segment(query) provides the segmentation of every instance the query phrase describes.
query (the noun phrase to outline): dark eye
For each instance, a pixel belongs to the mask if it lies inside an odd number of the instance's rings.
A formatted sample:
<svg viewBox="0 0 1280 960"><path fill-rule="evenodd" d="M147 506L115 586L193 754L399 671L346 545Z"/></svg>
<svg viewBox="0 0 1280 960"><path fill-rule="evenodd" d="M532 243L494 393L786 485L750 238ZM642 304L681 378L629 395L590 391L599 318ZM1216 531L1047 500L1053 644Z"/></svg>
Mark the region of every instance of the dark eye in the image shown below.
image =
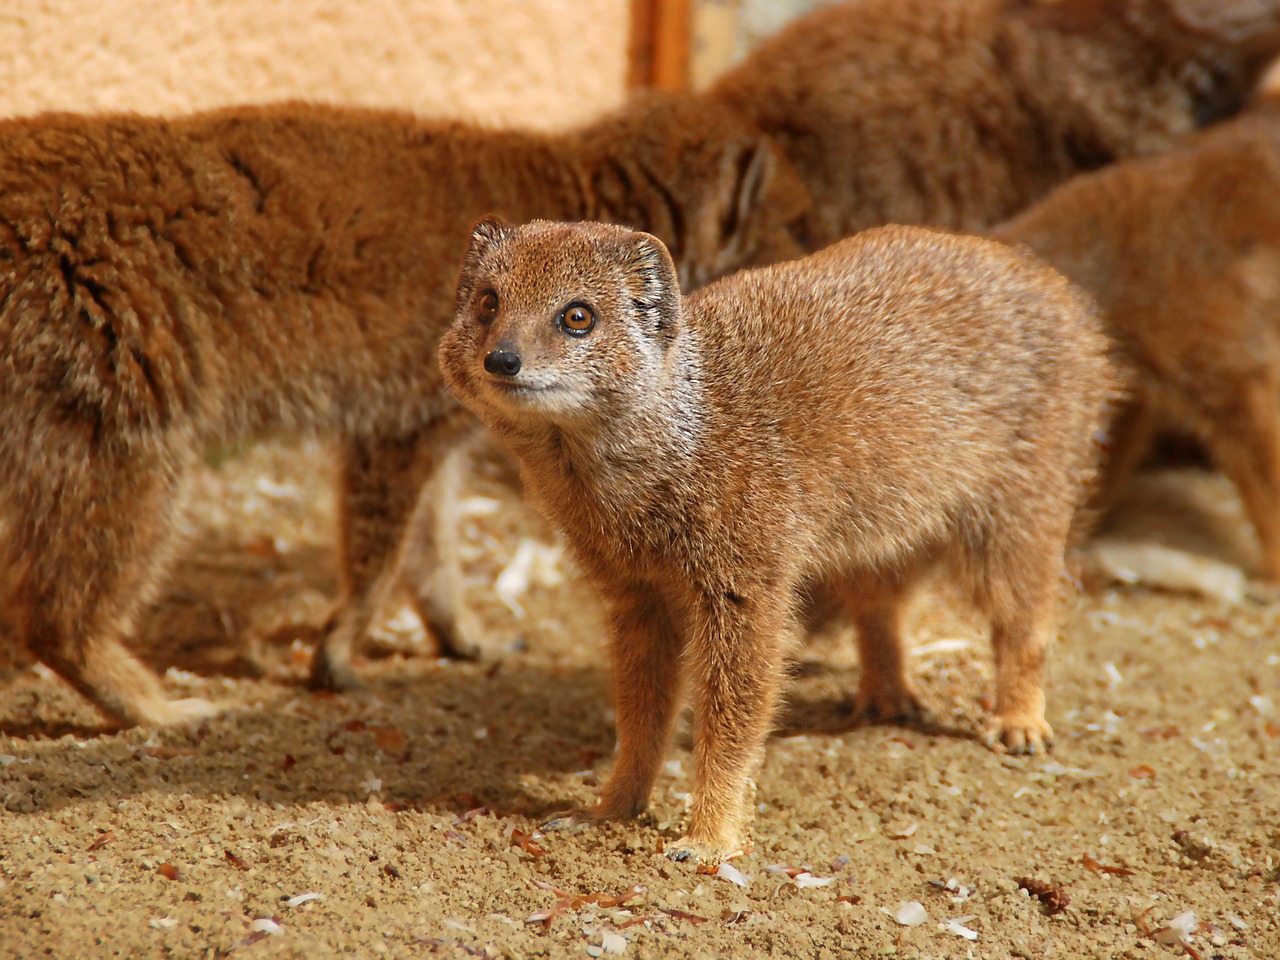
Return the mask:
<svg viewBox="0 0 1280 960"><path fill-rule="evenodd" d="M583 304L573 304L566 308L561 317L561 326L566 332L576 336L584 335L595 326L595 316L591 309Z"/></svg>
<svg viewBox="0 0 1280 960"><path fill-rule="evenodd" d="M478 319L483 323L487 323L494 319L498 311L498 296L492 291L486 291L480 299L478 307Z"/></svg>

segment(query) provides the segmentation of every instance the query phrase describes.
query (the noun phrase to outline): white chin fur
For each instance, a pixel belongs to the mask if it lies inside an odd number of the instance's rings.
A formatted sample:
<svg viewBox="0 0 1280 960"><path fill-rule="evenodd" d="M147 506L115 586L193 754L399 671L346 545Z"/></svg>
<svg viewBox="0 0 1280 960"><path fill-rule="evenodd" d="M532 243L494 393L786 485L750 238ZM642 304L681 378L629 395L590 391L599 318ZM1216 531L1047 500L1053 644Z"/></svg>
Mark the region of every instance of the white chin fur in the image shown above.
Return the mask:
<svg viewBox="0 0 1280 960"><path fill-rule="evenodd" d="M590 398L581 391L551 383L541 383L517 379L513 381L497 381L489 378L485 382L486 391L495 404L514 413L533 414L548 417L573 414L580 411L590 402Z"/></svg>

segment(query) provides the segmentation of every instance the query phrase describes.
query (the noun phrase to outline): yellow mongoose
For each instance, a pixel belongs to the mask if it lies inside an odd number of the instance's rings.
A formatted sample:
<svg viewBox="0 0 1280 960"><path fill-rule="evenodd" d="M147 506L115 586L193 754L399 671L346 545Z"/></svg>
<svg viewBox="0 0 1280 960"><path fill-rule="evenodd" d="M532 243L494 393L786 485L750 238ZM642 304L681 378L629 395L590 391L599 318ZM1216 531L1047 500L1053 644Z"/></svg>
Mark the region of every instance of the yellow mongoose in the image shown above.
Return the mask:
<svg viewBox="0 0 1280 960"><path fill-rule="evenodd" d="M655 96L580 130L557 136L487 130L386 111L301 104L235 108L177 119L52 114L0 122L0 512L12 620L35 654L118 721L160 724L210 712L204 700L167 701L157 680L121 644L168 567L186 468L209 446L274 435L326 431L341 439L341 565L344 591L313 675L320 685L348 685L350 646L361 638L389 581L406 522L461 413L443 393L435 347L451 319L457 260L475 218L494 209L512 216L616 220L653 230L675 244L687 282L699 282L743 264L775 260L796 248L786 226L803 208L805 191L762 136L722 110Z"/></svg>
<svg viewBox="0 0 1280 960"><path fill-rule="evenodd" d="M994 239L1028 245L1097 298L1107 330L1127 357L1128 391L1112 428L1113 443L1103 489L1116 490L1148 450L1151 433L1164 420L1192 430L1203 440L1212 459L1236 485L1261 543L1261 574L1280 581L1280 94L1264 97L1238 117L1194 135L1166 155L1127 161L1067 183L1019 216L992 231Z"/></svg>
<svg viewBox="0 0 1280 960"><path fill-rule="evenodd" d="M459 277L457 320L441 343L441 368L457 396L499 434L520 462L527 493L564 532L607 605L612 639L619 748L596 816L628 819L645 808L676 711L683 663L692 675L696 766L689 832L667 851L674 858L726 856L741 843L743 800L769 728L806 578L820 576L840 585L858 625L863 668L857 707L870 716L911 715L920 705L904 666L897 619L905 594L927 566L948 562L992 624L998 695L988 740L1019 753L1049 746L1040 676L1068 528L1092 466L1093 435L1113 379L1091 302L1048 266L993 242L900 226L869 231L802 260L736 274L682 299L670 256L657 238L615 227L537 222L519 229L487 218L475 226Z"/></svg>
<svg viewBox="0 0 1280 960"><path fill-rule="evenodd" d="M815 201L807 228L814 249L867 227L889 222L926 224L974 232L1009 218L1067 178L1122 158L1160 152L1187 132L1240 110L1270 62L1280 55L1280 0L861 0L820 9L784 28L711 86L706 98L729 105L776 139L807 182Z"/></svg>

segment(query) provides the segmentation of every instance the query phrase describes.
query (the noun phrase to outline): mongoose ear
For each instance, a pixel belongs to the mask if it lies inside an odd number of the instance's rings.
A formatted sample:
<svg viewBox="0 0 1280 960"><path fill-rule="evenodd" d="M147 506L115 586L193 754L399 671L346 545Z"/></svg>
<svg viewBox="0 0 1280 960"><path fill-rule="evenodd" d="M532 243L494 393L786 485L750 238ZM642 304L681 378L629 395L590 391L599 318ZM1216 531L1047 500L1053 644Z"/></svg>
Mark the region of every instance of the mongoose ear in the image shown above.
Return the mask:
<svg viewBox="0 0 1280 960"><path fill-rule="evenodd" d="M721 245L724 250L738 250L749 243L752 226L766 222L788 224L798 220L812 207L812 199L808 189L799 175L787 160L781 156L772 141L762 135L759 139L728 152L723 159L725 166L724 181L728 186L721 214ZM799 256L802 251L797 247L792 255Z"/></svg>
<svg viewBox="0 0 1280 960"><path fill-rule="evenodd" d="M459 313L468 301L473 291L473 275L486 254L504 242L513 232L511 225L496 215L488 215L477 221L472 228L459 270L455 305Z"/></svg>
<svg viewBox="0 0 1280 960"><path fill-rule="evenodd" d="M773 171L773 156L764 144L757 142L735 155L726 156L725 163L733 165L728 179L731 191L723 214L722 227L722 236L727 241L734 237L745 224L749 223L752 215L765 191L765 186Z"/></svg>
<svg viewBox="0 0 1280 960"><path fill-rule="evenodd" d="M511 225L497 215L491 214L476 221L471 230L466 260L477 259L490 249L504 241L510 236L512 229Z"/></svg>
<svg viewBox="0 0 1280 960"><path fill-rule="evenodd" d="M627 265L627 282L630 299L638 314L643 328L665 344L674 336L680 316L680 283L673 260L666 246L656 237L646 233L635 232L633 254Z"/></svg>

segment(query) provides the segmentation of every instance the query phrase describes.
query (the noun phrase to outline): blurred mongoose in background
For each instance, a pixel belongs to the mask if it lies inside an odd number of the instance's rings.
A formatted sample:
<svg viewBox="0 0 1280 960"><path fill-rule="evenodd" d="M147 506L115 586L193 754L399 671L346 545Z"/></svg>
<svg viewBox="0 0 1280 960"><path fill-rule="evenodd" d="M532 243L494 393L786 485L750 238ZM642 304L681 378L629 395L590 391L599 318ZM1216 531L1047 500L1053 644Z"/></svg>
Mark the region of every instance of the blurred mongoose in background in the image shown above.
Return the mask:
<svg viewBox="0 0 1280 960"><path fill-rule="evenodd" d="M1127 161L1065 184L1027 211L991 232L995 239L1029 246L1098 298L1106 328L1127 357L1128 391L1111 429L1112 446L1102 491L1117 490L1147 452L1153 430L1164 422L1191 429L1205 445L1212 460L1236 485L1261 544L1261 574L1280 581L1280 96L1265 96L1237 118L1199 133L1166 155Z"/></svg>
<svg viewBox="0 0 1280 960"><path fill-rule="evenodd" d="M204 700L167 701L157 678L124 648L138 613L155 593L173 554L185 472L206 448L268 436L326 432L340 438L341 598L313 673L319 685L347 686L351 645L362 637L388 584L405 526L420 490L465 415L443 392L435 348L452 319L457 262L476 216L495 210L510 216L616 220L652 230L672 243L690 285L744 264L772 261L797 249L786 226L806 202L804 188L759 133L721 111L656 95L583 129L557 136L488 130L385 111L294 104L226 109L179 119L51 114L0 122L0 515L10 618L34 654L117 721L162 724L211 712Z"/></svg>
<svg viewBox="0 0 1280 960"><path fill-rule="evenodd" d="M592 816L629 819L645 809L677 709L683 664L692 676L696 765L689 832L667 850L675 859L723 857L741 843L745 799L770 726L807 578L839 583L858 625L862 668L857 707L870 716L912 715L921 706L904 664L898 616L912 584L934 564L947 563L992 625L998 691L988 741L1019 753L1050 745L1040 678L1072 513L1093 470L1093 438L1113 376L1090 299L1042 262L990 241L899 226L869 231L800 261L739 273L682 299L671 257L655 237L611 226L538 222L518 229L487 218L476 225L459 276L457 319L441 344L440 361L451 389L502 438L520 462L527 494L565 533L608 608L614 664L618 744L615 769Z"/></svg>
<svg viewBox="0 0 1280 960"><path fill-rule="evenodd" d="M1244 104L1267 66L1280 52L1280 0L862 0L818 10L781 30L711 86L706 98L731 106L776 139L804 177L816 201L807 222L808 246L814 250L867 227L890 222L934 225L975 232L1005 220L1069 177L1125 157L1160 152L1191 130L1232 114Z"/></svg>

